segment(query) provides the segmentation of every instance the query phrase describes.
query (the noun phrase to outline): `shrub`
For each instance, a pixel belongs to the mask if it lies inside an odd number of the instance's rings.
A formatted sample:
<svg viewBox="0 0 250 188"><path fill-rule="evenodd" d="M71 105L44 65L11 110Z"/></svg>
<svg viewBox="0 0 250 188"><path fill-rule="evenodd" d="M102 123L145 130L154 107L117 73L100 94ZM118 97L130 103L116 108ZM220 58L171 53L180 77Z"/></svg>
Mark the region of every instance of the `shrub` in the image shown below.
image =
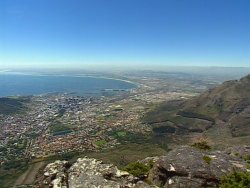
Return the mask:
<svg viewBox="0 0 250 188"><path fill-rule="evenodd" d="M223 177L222 178L220 182L220 188L249 188L250 182L250 172L235 172L233 173Z"/></svg>
<svg viewBox="0 0 250 188"><path fill-rule="evenodd" d="M150 165L146 165L140 162L131 162L133 163L129 163L123 170L124 170L137 177L141 177L147 175L150 169L151 169Z"/></svg>
<svg viewBox="0 0 250 188"><path fill-rule="evenodd" d="M150 168L151 169L155 163L153 160L150 160L148 163L148 165Z"/></svg>
<svg viewBox="0 0 250 188"><path fill-rule="evenodd" d="M197 148L201 150L210 150L211 148L212 147L208 145L207 141L198 141L200 142L196 142L191 145L193 147Z"/></svg>
<svg viewBox="0 0 250 188"><path fill-rule="evenodd" d="M103 147L108 143L104 140L99 140L95 142L95 146L96 145L99 147Z"/></svg>
<svg viewBox="0 0 250 188"><path fill-rule="evenodd" d="M211 158L208 156L203 156L203 160L208 164L210 164L210 163L212 159L213 158Z"/></svg>
<svg viewBox="0 0 250 188"><path fill-rule="evenodd" d="M244 158L249 165L250 163L250 155L245 156Z"/></svg>

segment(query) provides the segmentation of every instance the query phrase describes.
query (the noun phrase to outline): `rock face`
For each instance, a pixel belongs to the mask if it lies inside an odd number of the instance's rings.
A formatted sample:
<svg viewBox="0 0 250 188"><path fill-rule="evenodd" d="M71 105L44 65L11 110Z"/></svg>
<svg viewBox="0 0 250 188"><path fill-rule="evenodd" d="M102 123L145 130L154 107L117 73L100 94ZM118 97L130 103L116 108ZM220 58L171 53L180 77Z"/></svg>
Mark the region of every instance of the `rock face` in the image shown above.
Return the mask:
<svg viewBox="0 0 250 188"><path fill-rule="evenodd" d="M203 152L195 148L187 146L184 146L169 152L166 156L162 156L155 164L151 170L148 178L151 182L157 185L162 186L166 188L184 188L215 187L218 185L220 177L231 172L238 171L247 171L247 163L243 160L235 156L227 154L226 152L217 151L213 152Z"/></svg>
<svg viewBox="0 0 250 188"><path fill-rule="evenodd" d="M133 187L133 183L134 185L138 180L136 179L128 173L124 171L120 171L117 167L110 164L103 164L102 162L95 159L83 158L77 160L77 162L73 164L69 170L68 181L69 188L77 188L98 187L109 187L118 188L122 186L123 187Z"/></svg>
<svg viewBox="0 0 250 188"><path fill-rule="evenodd" d="M53 188L141 188L145 187L146 188L150 186L141 181L137 178L129 174L128 172L119 170L117 167L111 164L104 164L102 161L91 158L84 157L86 158L79 158L73 165L69 167L69 163L65 161L56 161L53 163L48 164L44 170L43 177L43 181L38 181L35 187L38 188L46 187Z"/></svg>
<svg viewBox="0 0 250 188"><path fill-rule="evenodd" d="M212 187L218 187L220 177L229 173L236 171L247 171L247 163L242 158L238 157L239 154L250 155L248 146L237 148L236 147L223 151L213 151L209 152L200 150L189 146L183 146L169 152L167 155L158 157L144 159L144 160L139 161L146 164L150 161L155 162L152 168L149 172L146 180L153 185L150 185L133 176L127 172L119 170L117 167L111 164L104 164L102 161L91 158L79 158L76 162L71 165L66 161L56 161L47 165L43 173L43 177L38 181L34 187L39 188L119 188L143 188L158 187L156 186L167 188L189 188Z"/></svg>
<svg viewBox="0 0 250 188"><path fill-rule="evenodd" d="M45 187L62 188L67 188L67 183L68 185L67 178L68 176L66 172L70 165L67 161L60 161L58 160L53 163L48 164L45 168L44 171L43 175L42 180L38 180L36 186L34 187Z"/></svg>

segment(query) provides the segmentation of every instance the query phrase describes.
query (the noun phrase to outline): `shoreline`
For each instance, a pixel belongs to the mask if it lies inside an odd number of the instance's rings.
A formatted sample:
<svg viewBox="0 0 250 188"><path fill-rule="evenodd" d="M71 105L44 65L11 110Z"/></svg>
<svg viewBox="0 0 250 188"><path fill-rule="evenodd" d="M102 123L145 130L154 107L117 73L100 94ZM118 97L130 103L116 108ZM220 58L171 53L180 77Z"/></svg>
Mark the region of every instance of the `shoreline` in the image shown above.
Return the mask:
<svg viewBox="0 0 250 188"><path fill-rule="evenodd" d="M81 78L85 77L96 78L112 80L115 80L129 83L134 85L138 87L142 85L144 84L142 84L128 80L112 77L103 76L99 75L101 76L79 74L75 75L65 74L47 74L31 73L14 72L0 72L0 75L15 75L32 76L36 76L41 77L46 76L63 77L70 77Z"/></svg>
<svg viewBox="0 0 250 188"><path fill-rule="evenodd" d="M91 78L102 79L118 81L131 84L133 86L129 89L125 89L130 92L141 87L148 87L146 85L128 80L113 77L109 77L104 75L91 75L79 74L75 75L63 74L47 74L31 73L13 72L0 72L0 75L15 75L26 76L45 77L62 77L81 78ZM40 94L22 95L18 94L16 95L0 96L0 98L9 97L13 97L32 96L43 96L49 94L57 93L64 94L68 94L70 93L66 92L50 91L52 92L38 93ZM114 90L111 88L105 88L107 89ZM85 94L82 96L90 96ZM95 96L97 95L92 95Z"/></svg>

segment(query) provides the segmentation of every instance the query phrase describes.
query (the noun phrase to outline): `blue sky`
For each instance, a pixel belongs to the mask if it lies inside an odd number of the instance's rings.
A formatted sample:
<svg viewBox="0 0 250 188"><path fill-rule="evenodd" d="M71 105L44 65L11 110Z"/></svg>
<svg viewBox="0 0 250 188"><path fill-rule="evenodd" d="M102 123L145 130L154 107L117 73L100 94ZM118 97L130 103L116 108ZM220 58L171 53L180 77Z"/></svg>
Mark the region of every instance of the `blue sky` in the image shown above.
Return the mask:
<svg viewBox="0 0 250 188"><path fill-rule="evenodd" d="M112 65L120 66L129 65L143 66L148 65L195 66L250 66L250 0L245 0L0 0L0 68L35 67L83 67L95 65L101 66Z"/></svg>

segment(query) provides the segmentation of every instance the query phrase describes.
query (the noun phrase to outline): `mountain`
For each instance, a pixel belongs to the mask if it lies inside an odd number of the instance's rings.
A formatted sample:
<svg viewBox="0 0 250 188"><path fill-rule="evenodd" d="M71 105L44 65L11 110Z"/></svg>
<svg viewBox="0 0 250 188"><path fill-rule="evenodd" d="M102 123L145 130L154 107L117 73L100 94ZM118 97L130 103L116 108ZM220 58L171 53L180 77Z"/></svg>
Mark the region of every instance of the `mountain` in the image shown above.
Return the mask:
<svg viewBox="0 0 250 188"><path fill-rule="evenodd" d="M19 97L15 98L7 97L2 97L4 98L0 98L0 115L2 114L7 115L11 114L20 113L24 112L26 110L25 103L29 102L29 98L27 97Z"/></svg>
<svg viewBox="0 0 250 188"><path fill-rule="evenodd" d="M198 133L206 132L208 130L217 128L222 125L227 128L230 133L233 137L250 136L250 75L246 76L239 80L227 81L216 87L207 91L199 96L187 101L179 100L167 102L146 114L143 120L144 122L152 125L155 133L162 134L169 134L167 133L175 134Z"/></svg>

